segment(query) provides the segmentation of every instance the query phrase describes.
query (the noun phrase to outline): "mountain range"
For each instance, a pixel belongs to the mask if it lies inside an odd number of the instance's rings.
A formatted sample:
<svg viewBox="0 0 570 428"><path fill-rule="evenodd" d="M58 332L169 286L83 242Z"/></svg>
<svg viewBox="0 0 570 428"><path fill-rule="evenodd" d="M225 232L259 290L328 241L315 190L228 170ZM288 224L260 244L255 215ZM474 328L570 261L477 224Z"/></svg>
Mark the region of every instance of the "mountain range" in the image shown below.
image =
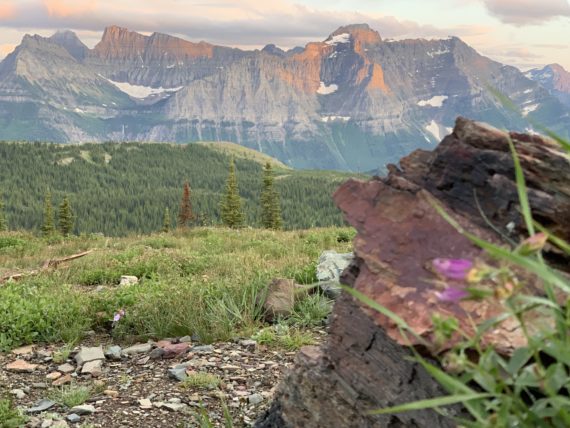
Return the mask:
<svg viewBox="0 0 570 428"><path fill-rule="evenodd" d="M268 45L261 50L248 51L201 42L196 43L156 32L149 36L115 26L106 28L100 42L91 50L71 31L59 32L48 38L26 35L19 46L0 63L0 140L71 142L131 141L158 142L230 141L266 153L293 167L361 171L376 170L417 148L432 148L449 132L458 114L498 126L521 130L530 128L529 118L564 135L570 135L570 74L557 64L525 73L482 56L456 36L438 40L385 40L365 23L340 27L323 40L285 51L274 45ZM520 114L503 106L488 89L493 88L509 98L520 110Z"/></svg>

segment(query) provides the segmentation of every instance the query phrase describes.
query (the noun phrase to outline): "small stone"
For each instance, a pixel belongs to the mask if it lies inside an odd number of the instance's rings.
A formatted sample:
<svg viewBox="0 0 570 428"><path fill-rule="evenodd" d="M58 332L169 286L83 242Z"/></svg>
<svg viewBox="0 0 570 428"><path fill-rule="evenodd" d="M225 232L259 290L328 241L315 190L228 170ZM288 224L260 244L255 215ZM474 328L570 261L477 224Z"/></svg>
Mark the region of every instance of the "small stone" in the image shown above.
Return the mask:
<svg viewBox="0 0 570 428"><path fill-rule="evenodd" d="M47 410L54 406L56 404L54 401L46 399L42 399L33 406L33 407L26 410L27 413L39 413Z"/></svg>
<svg viewBox="0 0 570 428"><path fill-rule="evenodd" d="M80 421L81 419L81 418L78 414L74 413L67 415L66 419L70 422L72 423L76 423Z"/></svg>
<svg viewBox="0 0 570 428"><path fill-rule="evenodd" d="M161 407L171 411L174 412L178 412L183 411L187 409L187 405L182 403L163 403L163 405Z"/></svg>
<svg viewBox="0 0 570 428"><path fill-rule="evenodd" d="M211 345L202 345L200 346L195 346L191 348L192 352L201 353L210 353L214 351L214 347Z"/></svg>
<svg viewBox="0 0 570 428"><path fill-rule="evenodd" d="M28 355L33 353L34 345L27 345L29 346L25 346L17 348L12 350L12 354L21 356L22 355Z"/></svg>
<svg viewBox="0 0 570 428"><path fill-rule="evenodd" d="M164 351L163 358L165 359L169 359L177 357L185 353L189 350L190 346L189 343L179 343L177 344L170 344L164 347L163 350Z"/></svg>
<svg viewBox="0 0 570 428"><path fill-rule="evenodd" d="M176 367L168 369L168 376L178 381L182 381L186 379L188 377L186 371L186 367L182 367L176 366Z"/></svg>
<svg viewBox="0 0 570 428"><path fill-rule="evenodd" d="M165 350L161 348L155 348L150 352L149 357L154 360L162 359L165 353Z"/></svg>
<svg viewBox="0 0 570 428"><path fill-rule="evenodd" d="M258 404L262 402L264 398L261 394L255 393L256 394L249 395L248 398L248 402L253 405L254 405Z"/></svg>
<svg viewBox="0 0 570 428"><path fill-rule="evenodd" d="M49 419L47 419L43 421L40 427L41 428L48 428L52 426L53 422L53 420Z"/></svg>
<svg viewBox="0 0 570 428"><path fill-rule="evenodd" d="M72 378L70 374L67 374L54 381L52 383L53 386L60 386L71 382L72 380Z"/></svg>
<svg viewBox="0 0 570 428"><path fill-rule="evenodd" d="M32 383L32 387L38 389L47 389L48 387L48 385L47 384L42 382L43 383Z"/></svg>
<svg viewBox="0 0 570 428"><path fill-rule="evenodd" d="M125 286L137 284L139 281L138 277L134 276L126 275L122 275L120 281L120 286Z"/></svg>
<svg viewBox="0 0 570 428"><path fill-rule="evenodd" d="M37 367L37 365L35 364L31 364L23 360L16 360L6 366L6 370L21 373L30 373L34 371Z"/></svg>
<svg viewBox="0 0 570 428"><path fill-rule="evenodd" d="M90 361L85 363L81 371L81 374L91 374L93 377L97 377L101 375L102 371L102 367L103 361L101 360L96 360L94 361Z"/></svg>
<svg viewBox="0 0 570 428"><path fill-rule="evenodd" d="M62 375L63 374L57 371L53 371L55 372L52 372L47 375L46 376L47 379L53 381L59 379Z"/></svg>
<svg viewBox="0 0 570 428"><path fill-rule="evenodd" d="M123 350L122 354L127 356L150 352L153 346L149 343L143 343L145 344L140 344L134 345Z"/></svg>
<svg viewBox="0 0 570 428"><path fill-rule="evenodd" d="M192 337L190 336L183 336L185 337L181 337L179 340L180 343L191 343L192 341Z"/></svg>
<svg viewBox="0 0 570 428"><path fill-rule="evenodd" d="M69 427L69 426L66 421L62 420L57 420L59 421L54 421L51 428L65 428Z"/></svg>
<svg viewBox="0 0 570 428"><path fill-rule="evenodd" d="M234 365L227 364L222 366L221 367L222 370L231 371L235 371L240 369L242 367Z"/></svg>
<svg viewBox="0 0 570 428"><path fill-rule="evenodd" d="M115 345L107 348L105 352L105 355L108 359L116 361L120 361L122 358L122 354L121 356L122 348L119 346Z"/></svg>
<svg viewBox="0 0 570 428"><path fill-rule="evenodd" d="M256 349L258 344L257 341L249 339L245 340L241 340L239 343L239 345L252 351Z"/></svg>
<svg viewBox="0 0 570 428"><path fill-rule="evenodd" d="M140 408L144 410L152 409L153 406L151 400L147 399L142 399L138 401Z"/></svg>
<svg viewBox="0 0 570 428"><path fill-rule="evenodd" d="M72 365L68 363L66 363L57 367L57 370L65 374L71 373L75 371L75 367Z"/></svg>
<svg viewBox="0 0 570 428"><path fill-rule="evenodd" d="M104 360L105 356L101 346L97 347L82 347L79 352L75 357L75 360L78 365L81 366L85 363L92 361L99 360Z"/></svg>
<svg viewBox="0 0 570 428"><path fill-rule="evenodd" d="M174 397L168 400L169 403L179 404L183 401L180 398Z"/></svg>
<svg viewBox="0 0 570 428"><path fill-rule="evenodd" d="M80 405L71 408L70 413L74 413L81 416L82 415L89 415L94 413L96 408L92 405Z"/></svg>
<svg viewBox="0 0 570 428"><path fill-rule="evenodd" d="M9 392L16 397L18 399L22 399L26 397L26 393L23 390L19 389L14 389Z"/></svg>
<svg viewBox="0 0 570 428"><path fill-rule="evenodd" d="M114 390L105 390L103 393L103 394L112 398L117 398L119 396L119 392Z"/></svg>

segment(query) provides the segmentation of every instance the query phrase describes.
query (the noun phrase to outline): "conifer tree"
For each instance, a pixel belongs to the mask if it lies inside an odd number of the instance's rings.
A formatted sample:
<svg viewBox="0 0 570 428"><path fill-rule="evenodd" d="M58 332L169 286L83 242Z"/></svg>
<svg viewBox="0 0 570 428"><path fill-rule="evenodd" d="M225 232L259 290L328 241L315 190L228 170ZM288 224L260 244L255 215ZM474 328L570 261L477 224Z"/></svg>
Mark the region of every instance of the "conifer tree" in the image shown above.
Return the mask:
<svg viewBox="0 0 570 428"><path fill-rule="evenodd" d="M4 209L4 205L1 196L0 197L0 232L8 230L7 229L7 224L6 215Z"/></svg>
<svg viewBox="0 0 570 428"><path fill-rule="evenodd" d="M163 226L160 232L167 233L170 231L171 220L170 217L170 212L168 207L166 208L165 209L163 222Z"/></svg>
<svg viewBox="0 0 570 428"><path fill-rule="evenodd" d="M68 236L72 233L74 225L74 219L68 196L66 195L63 200L63 201L59 207L58 218L58 222L59 230L64 237Z"/></svg>
<svg viewBox="0 0 570 428"><path fill-rule="evenodd" d="M277 230L282 228L282 223L280 203L278 194L274 187L274 178L271 165L268 161L263 169L263 188L261 196L262 220L262 224L264 228Z"/></svg>
<svg viewBox="0 0 570 428"><path fill-rule="evenodd" d="M190 198L190 186L187 181L184 185L183 194L180 206L178 217L178 227L186 227L191 222L195 219Z"/></svg>
<svg viewBox="0 0 570 428"><path fill-rule="evenodd" d="M43 236L49 236L55 232L54 220L54 216L51 197L51 192L47 191L45 195L44 204L43 223L41 229Z"/></svg>
<svg viewBox="0 0 570 428"><path fill-rule="evenodd" d="M231 228L238 228L243 226L244 222L244 215L242 210L235 168L234 160L232 159L229 165L229 171L226 183L225 194L220 204L222 222L227 226Z"/></svg>

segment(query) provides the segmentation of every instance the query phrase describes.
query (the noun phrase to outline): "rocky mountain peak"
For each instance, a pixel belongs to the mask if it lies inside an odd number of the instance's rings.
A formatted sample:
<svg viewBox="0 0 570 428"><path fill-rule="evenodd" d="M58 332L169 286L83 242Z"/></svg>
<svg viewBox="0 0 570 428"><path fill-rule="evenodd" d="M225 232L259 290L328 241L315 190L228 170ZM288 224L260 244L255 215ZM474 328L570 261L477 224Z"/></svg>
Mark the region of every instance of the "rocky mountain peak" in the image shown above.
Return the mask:
<svg viewBox="0 0 570 428"><path fill-rule="evenodd" d="M50 41L57 44L62 47L66 49L76 60L81 61L88 55L89 49L78 37L73 31L66 30L62 31L57 32L49 38Z"/></svg>
<svg viewBox="0 0 570 428"><path fill-rule="evenodd" d="M373 30L368 24L365 23L361 24L353 24L345 26L340 27L329 36L325 42L341 38L344 35L348 34L352 40L356 43L365 44L376 44L382 42L381 36L378 32Z"/></svg>
<svg viewBox="0 0 570 428"><path fill-rule="evenodd" d="M262 50L262 52L272 55L283 57L286 55L286 52L274 44L267 44Z"/></svg>
<svg viewBox="0 0 570 428"><path fill-rule="evenodd" d="M144 49L148 37L122 27L114 26L110 26L105 29L103 35L102 40L97 44L93 50L98 56L106 58L130 58L139 56Z"/></svg>

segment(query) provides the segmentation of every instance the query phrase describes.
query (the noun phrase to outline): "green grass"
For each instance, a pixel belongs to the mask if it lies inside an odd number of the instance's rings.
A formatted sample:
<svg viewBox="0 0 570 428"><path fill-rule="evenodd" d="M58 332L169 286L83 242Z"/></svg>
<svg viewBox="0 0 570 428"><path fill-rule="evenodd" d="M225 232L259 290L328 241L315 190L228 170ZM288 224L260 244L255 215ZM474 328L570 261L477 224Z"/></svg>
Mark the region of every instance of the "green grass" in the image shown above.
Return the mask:
<svg viewBox="0 0 570 428"><path fill-rule="evenodd" d="M285 324L276 324L276 325L262 329L252 336L258 343L274 348L279 348L291 351L296 351L304 346L315 344L315 339L311 333L300 329L292 328Z"/></svg>
<svg viewBox="0 0 570 428"><path fill-rule="evenodd" d="M220 377L216 375L206 372L198 372L189 374L187 378L182 382L181 386L182 388L203 389L216 389L220 385L221 381Z"/></svg>
<svg viewBox="0 0 570 428"><path fill-rule="evenodd" d="M257 229L232 230L220 228L197 228L171 234L121 238L107 238L95 235L58 240L50 242L25 233L9 233L0 235L20 240L23 244L0 250L0 275L38 269L45 261L93 249L88 256L66 263L55 269L0 286L0 349L5 350L33 342L54 342L77 343L88 330L108 331L113 314L121 308L127 313L111 332L114 337L134 339L174 337L197 334L203 342L224 341L240 336L249 336L263 327L260 297L273 278L293 278L302 283L314 283L315 262L323 250L351 251L351 242L338 242L338 236L352 233L350 229L336 228L313 229L309 231L269 231ZM318 325L328 313L329 304L320 296L299 297L295 312L287 324L301 327ZM121 275L135 275L141 279L138 285L122 287L117 286ZM295 348L296 342L309 341L296 333L290 339L280 341L286 348Z"/></svg>
<svg viewBox="0 0 570 428"><path fill-rule="evenodd" d="M0 399L0 428L18 428L24 425L27 419L19 410L14 407L12 401L9 399Z"/></svg>
<svg viewBox="0 0 570 428"><path fill-rule="evenodd" d="M74 384L69 385L65 385L59 388L53 390L48 394L50 399L63 406L70 408L84 404L92 395L91 387Z"/></svg>

